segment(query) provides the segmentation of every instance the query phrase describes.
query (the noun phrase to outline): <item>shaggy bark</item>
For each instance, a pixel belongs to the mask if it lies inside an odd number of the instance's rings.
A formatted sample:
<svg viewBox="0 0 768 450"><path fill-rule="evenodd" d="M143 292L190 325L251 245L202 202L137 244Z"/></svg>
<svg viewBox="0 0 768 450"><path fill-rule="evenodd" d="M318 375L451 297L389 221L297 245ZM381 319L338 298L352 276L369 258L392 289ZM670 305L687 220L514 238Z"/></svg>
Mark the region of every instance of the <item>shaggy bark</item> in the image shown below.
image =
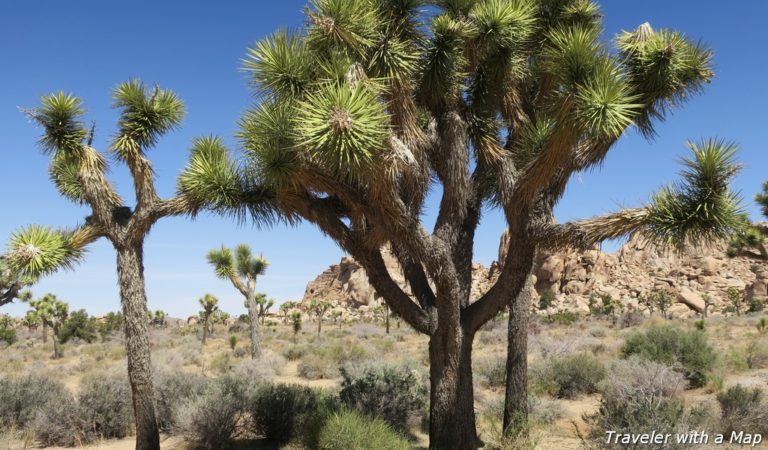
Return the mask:
<svg viewBox="0 0 768 450"><path fill-rule="evenodd" d="M251 353L252 359L256 359L260 358L262 353L261 349L260 340L259 309L255 297L255 285L254 288L249 290L246 297L247 308L249 317L249 328L251 343Z"/></svg>
<svg viewBox="0 0 768 450"><path fill-rule="evenodd" d="M159 450L159 435L155 412L150 347L148 336L147 307L143 269L142 245L117 248L117 266L124 321L125 341L128 364L128 371L132 394L132 399L136 422L136 450Z"/></svg>
<svg viewBox="0 0 768 450"><path fill-rule="evenodd" d="M506 383L505 406L503 420L503 428L505 433L512 431L519 427L524 427L528 417L527 390L527 334L528 316L531 303L532 286L529 279L527 284L511 302L508 321L508 344L506 366Z"/></svg>

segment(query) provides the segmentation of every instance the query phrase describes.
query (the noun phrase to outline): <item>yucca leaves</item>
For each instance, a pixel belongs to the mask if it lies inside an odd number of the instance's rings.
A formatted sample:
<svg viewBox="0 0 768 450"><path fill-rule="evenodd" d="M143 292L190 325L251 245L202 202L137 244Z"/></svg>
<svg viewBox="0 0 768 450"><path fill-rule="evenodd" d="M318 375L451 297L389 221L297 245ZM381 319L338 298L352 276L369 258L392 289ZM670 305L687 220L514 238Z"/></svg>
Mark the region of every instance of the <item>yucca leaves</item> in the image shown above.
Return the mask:
<svg viewBox="0 0 768 450"><path fill-rule="evenodd" d="M135 79L118 85L114 92L114 107L120 110L120 117L118 122L119 130L112 146L118 157L125 160L136 157L137 152L142 152L155 145L159 137L180 125L185 113L184 106L180 99L171 91L155 87L150 93L142 82Z"/></svg>
<svg viewBox="0 0 768 450"><path fill-rule="evenodd" d="M292 186L295 182L295 175L300 166L293 132L295 108L289 101L276 101L268 100L263 102L257 107L248 112L240 122L240 131L238 135L242 142L253 168L263 182L267 185L276 189Z"/></svg>
<svg viewBox="0 0 768 450"><path fill-rule="evenodd" d="M286 98L300 96L306 89L313 79L313 64L314 56L307 50L301 37L282 30L257 43L254 48L248 49L247 58L244 62L244 69L251 73L254 86L259 93Z"/></svg>
<svg viewBox="0 0 768 450"><path fill-rule="evenodd" d="M228 279L236 273L232 252L229 248L222 246L221 249L208 251L207 258L208 263L213 266L215 275L222 279Z"/></svg>
<svg viewBox="0 0 768 450"><path fill-rule="evenodd" d="M307 39L308 44L317 51L324 52L330 50L345 50L361 56L375 41L380 22L375 4L369 0L314 0L310 3L311 7L307 12L309 20Z"/></svg>
<svg viewBox="0 0 768 450"><path fill-rule="evenodd" d="M217 137L210 136L195 139L191 147L189 162L179 177L177 183L177 195L188 203L194 211L204 207L223 212L237 210L241 208L240 202L243 197L243 184L237 164L231 160L228 150L221 139Z"/></svg>
<svg viewBox="0 0 768 450"><path fill-rule="evenodd" d="M580 26L571 26L567 27L560 27L551 31L547 37L547 43L542 52L542 66L544 70L553 75L565 89L573 90L577 86L590 81L601 64L604 54L604 48L600 41L598 32L592 28Z"/></svg>
<svg viewBox="0 0 768 450"><path fill-rule="evenodd" d="M490 58L505 52L512 52L521 50L528 42L535 31L537 6L535 2L528 0L485 0L477 3L469 15L476 29L475 47L480 59ZM489 59L485 64L492 63Z"/></svg>
<svg viewBox="0 0 768 450"><path fill-rule="evenodd" d="M711 241L724 238L738 231L740 227L741 219L740 197L728 189L728 182L738 173L739 167L734 161L737 148L735 144L717 140L706 140L699 142L689 142L692 157L684 158L682 162L685 168L681 174L682 179L679 184L665 188L655 194L649 207L651 213L648 220L648 235L661 245L682 248L693 243Z"/></svg>
<svg viewBox="0 0 768 450"><path fill-rule="evenodd" d="M642 105L637 96L632 94L632 88L627 83L623 76L610 60L606 60L589 80L578 88L574 112L574 119L589 137L597 140L617 138L632 124L635 117L641 111Z"/></svg>
<svg viewBox="0 0 768 450"><path fill-rule="evenodd" d="M305 99L297 103L295 110L296 122L295 129L297 145L306 150L311 157L333 172L345 176L352 174L360 174L371 162L375 154L384 147L384 141L389 132L389 123L387 114L376 93L365 83L358 83L355 87L347 84L328 83L322 86L316 91L308 94Z"/></svg>
<svg viewBox="0 0 768 450"><path fill-rule="evenodd" d="M249 246L245 244L239 244L235 250L236 269L238 274L243 277L252 277L259 276L264 274L268 265L268 261L261 257L254 257Z"/></svg>
<svg viewBox="0 0 768 450"><path fill-rule="evenodd" d="M78 153L89 133L80 118L85 113L80 99L70 94L60 92L41 97L41 106L27 111L28 115L44 129L44 133L40 140L40 146L47 153L56 155L64 153L71 155Z"/></svg>
<svg viewBox="0 0 768 450"><path fill-rule="evenodd" d="M768 217L768 181L765 181L762 187L762 192L757 194L755 197L755 201L760 204L762 208L762 212L764 216Z"/></svg>
<svg viewBox="0 0 768 450"><path fill-rule="evenodd" d="M83 255L83 249L73 241L71 232L53 229L49 227L37 225L32 225L15 232L11 237L8 248L7 255L8 264L12 269L32 278L38 278L52 273L61 268L71 268Z"/></svg>

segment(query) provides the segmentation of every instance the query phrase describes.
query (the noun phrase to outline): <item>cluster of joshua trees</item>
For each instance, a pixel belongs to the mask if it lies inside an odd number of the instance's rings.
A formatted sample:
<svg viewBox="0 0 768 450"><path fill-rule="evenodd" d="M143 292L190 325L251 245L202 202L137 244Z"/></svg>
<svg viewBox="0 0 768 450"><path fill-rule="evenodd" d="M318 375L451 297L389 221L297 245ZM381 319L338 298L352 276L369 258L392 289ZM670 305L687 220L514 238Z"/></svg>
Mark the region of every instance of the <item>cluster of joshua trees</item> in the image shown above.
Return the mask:
<svg viewBox="0 0 768 450"><path fill-rule="evenodd" d="M475 423L471 357L475 332L502 310L509 309L505 426L527 416L526 389L527 316L530 303L530 273L537 249L587 248L603 240L636 233L659 245L676 248L733 234L742 224L737 198L727 186L738 170L735 144L714 140L691 141L679 183L659 189L646 204L587 219L555 224L551 216L573 174L599 166L625 131L632 127L651 138L655 125L713 78L711 50L673 30L655 30L647 23L608 42L601 40L601 13L590 0L440 0L427 10L421 0L314 0L306 10L305 27L294 32L278 31L248 50L245 64L260 102L239 121L244 162L239 165L218 137L195 138L174 198L159 198L149 154L161 136L180 126L186 110L174 92L134 80L118 85L112 96L119 115L114 139L105 153L93 148L94 127L85 125L80 98L62 92L49 95L27 113L42 129L41 148L50 158L50 176L63 197L92 209L82 225L68 230L32 225L13 234L1 267L0 304L21 295L24 285L80 261L88 244L104 237L115 248L138 449L159 449L159 436L154 406L142 245L153 224L164 217L196 214L203 210L268 226L303 221L313 224L359 262L379 295L399 318L429 338L430 388L430 449L473 449L479 444ZM474 239L484 208L498 209L509 227L507 257L497 282L475 302L470 299ZM210 251L208 260L219 277L229 280L244 296L249 315L253 358L260 356L256 280L268 263L241 246ZM109 164L125 164L132 177L136 203L129 207L106 176ZM397 258L412 295L406 294L387 270L381 253L387 249ZM435 224L426 224L423 213L429 192L441 193Z"/></svg>

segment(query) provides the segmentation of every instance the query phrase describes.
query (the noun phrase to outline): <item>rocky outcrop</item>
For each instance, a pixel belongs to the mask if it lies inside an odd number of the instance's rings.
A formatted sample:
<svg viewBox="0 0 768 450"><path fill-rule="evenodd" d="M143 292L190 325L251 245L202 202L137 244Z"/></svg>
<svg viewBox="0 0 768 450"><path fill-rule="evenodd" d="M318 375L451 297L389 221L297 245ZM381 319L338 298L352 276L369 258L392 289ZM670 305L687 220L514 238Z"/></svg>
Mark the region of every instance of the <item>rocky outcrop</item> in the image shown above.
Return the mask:
<svg viewBox="0 0 768 450"><path fill-rule="evenodd" d="M725 251L727 243L721 242L679 254L658 249L635 236L614 253L607 253L598 248L582 251L571 250L554 253L541 252L537 255L532 273L532 280L536 290L533 297L534 306L538 305L539 295L546 291L552 291L557 298L553 309L588 313L590 297L609 296L628 308L638 308L642 299L658 288L668 290L677 303L670 311L679 315L700 313L705 307L704 295L708 296L711 305L710 311L717 314L726 299L726 291L732 287L744 292L747 301L768 297L768 267L765 262L746 257L728 258ZM346 309L357 309L362 307L364 311L381 305L381 300L368 282L364 269L352 258L344 257L339 264L333 265L307 285L303 302L308 302L314 299L330 300ZM488 268L480 264L473 264L472 300L476 300L493 285L505 260L508 237L506 233L501 237L498 260ZM385 252L384 257L387 268L395 281L410 295L409 289L394 257Z"/></svg>

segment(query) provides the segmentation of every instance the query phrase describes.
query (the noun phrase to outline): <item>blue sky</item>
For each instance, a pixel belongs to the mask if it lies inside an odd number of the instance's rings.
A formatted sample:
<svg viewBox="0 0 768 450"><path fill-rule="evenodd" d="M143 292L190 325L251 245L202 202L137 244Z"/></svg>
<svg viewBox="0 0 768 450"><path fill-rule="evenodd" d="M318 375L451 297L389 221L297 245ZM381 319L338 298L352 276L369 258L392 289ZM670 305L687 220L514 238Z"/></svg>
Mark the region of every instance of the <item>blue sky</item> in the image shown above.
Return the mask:
<svg viewBox="0 0 768 450"><path fill-rule="evenodd" d="M218 133L235 149L236 120L254 100L247 89L247 77L239 68L247 47L280 27L300 26L304 1L292 0L273 2L231 0L226 2L131 1L128 8L118 8L117 3L101 1L48 1L0 2L0 199L0 240L5 241L14 230L30 222L70 227L80 223L89 211L62 199L48 180L47 161L35 145L40 132L17 109L36 106L40 96L60 89L80 96L97 128L97 147L105 150L114 131L116 112L110 108L110 94L115 85L132 77L175 90L186 103L188 115L181 129L166 136L150 154L155 163L160 194L172 196L176 177L186 161L188 145L194 136ZM651 143L631 132L612 151L601 170L574 177L556 213L559 221L611 211L622 205L631 206L643 202L656 187L675 180L677 159L685 153L685 139L714 136L737 140L741 145L740 160L745 166L734 187L745 195L745 205L753 218L758 218L758 210L751 200L766 177L766 126L768 97L763 85L768 76L764 55L768 40L762 32L768 3L752 1L726 3L707 0L649 0L640 2L602 1L607 38L648 21L656 28L676 28L714 48L716 77L702 95L693 98L658 127L659 137ZM214 277L204 258L208 249L245 242L272 262L265 276L259 279L259 290L281 301L301 299L307 282L340 258L342 251L310 225L259 230L216 217L202 216L193 221L176 217L159 221L145 243L145 266L150 309L162 309L178 317L196 313L198 298L209 291L221 299L223 309L236 314L244 312L239 294L227 283ZM98 314L119 308L114 252L108 243L102 240L91 247L87 260L73 271L57 273L32 288L37 296L51 291L72 305ZM487 211L478 233L475 260L487 264L494 260L504 223L498 212ZM132 191L126 169L115 165L110 174L128 200ZM22 303L5 307L3 312L21 315L27 308ZM437 201L429 202L428 216L433 218Z"/></svg>

